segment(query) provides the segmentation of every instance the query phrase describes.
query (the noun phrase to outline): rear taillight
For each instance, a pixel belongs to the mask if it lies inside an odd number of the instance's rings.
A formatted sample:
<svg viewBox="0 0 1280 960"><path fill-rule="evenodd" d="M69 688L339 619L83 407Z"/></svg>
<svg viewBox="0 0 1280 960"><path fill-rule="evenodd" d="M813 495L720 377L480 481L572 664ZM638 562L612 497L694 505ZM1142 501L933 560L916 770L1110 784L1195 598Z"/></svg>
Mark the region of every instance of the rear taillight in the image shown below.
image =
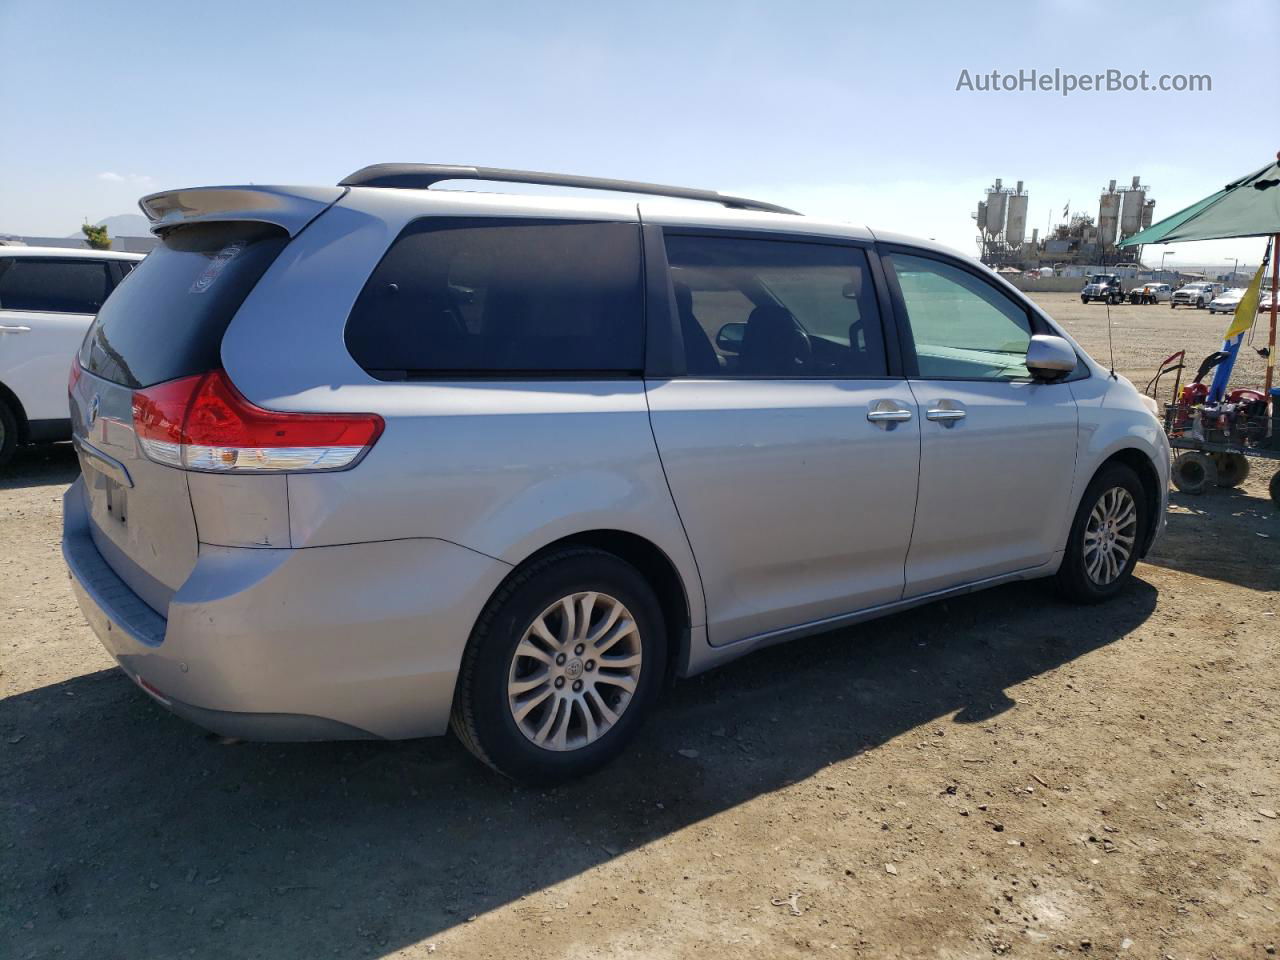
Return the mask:
<svg viewBox="0 0 1280 960"><path fill-rule="evenodd" d="M78 356L73 359L69 372L68 389L69 394L73 392L82 374L82 370Z"/></svg>
<svg viewBox="0 0 1280 960"><path fill-rule="evenodd" d="M132 407L135 431L146 457L161 464L193 470L217 472L291 472L336 470L351 466L374 444L385 426L381 417L373 414L294 413L269 411L253 405L236 390L223 370L218 370L134 391Z"/></svg>

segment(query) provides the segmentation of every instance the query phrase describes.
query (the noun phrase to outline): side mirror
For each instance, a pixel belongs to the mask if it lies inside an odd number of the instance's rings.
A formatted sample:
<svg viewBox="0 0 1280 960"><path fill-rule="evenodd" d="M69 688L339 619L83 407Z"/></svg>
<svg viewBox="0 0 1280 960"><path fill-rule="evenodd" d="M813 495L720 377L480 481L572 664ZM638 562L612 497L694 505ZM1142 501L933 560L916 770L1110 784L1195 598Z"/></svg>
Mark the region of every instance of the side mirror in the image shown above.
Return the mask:
<svg viewBox="0 0 1280 960"><path fill-rule="evenodd" d="M1039 380L1050 381L1062 379L1074 371L1077 365L1077 356L1069 342L1061 337L1049 335L1036 335L1031 338L1027 351L1025 364L1033 377Z"/></svg>
<svg viewBox="0 0 1280 960"><path fill-rule="evenodd" d="M716 336L716 345L723 353L736 355L740 352L742 343L745 336L746 322L732 322L724 325L720 328Z"/></svg>

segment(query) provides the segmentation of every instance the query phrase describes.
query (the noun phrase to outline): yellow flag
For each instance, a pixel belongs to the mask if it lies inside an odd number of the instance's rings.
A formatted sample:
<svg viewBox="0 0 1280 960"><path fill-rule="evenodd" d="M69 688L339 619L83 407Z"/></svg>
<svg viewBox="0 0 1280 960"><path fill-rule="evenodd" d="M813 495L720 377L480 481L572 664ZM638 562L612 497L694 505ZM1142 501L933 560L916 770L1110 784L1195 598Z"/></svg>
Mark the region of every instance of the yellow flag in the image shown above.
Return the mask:
<svg viewBox="0 0 1280 960"><path fill-rule="evenodd" d="M1238 304L1231 323L1223 337L1224 341L1228 341L1240 334L1245 332L1253 325L1260 297L1260 290L1266 264L1262 264Z"/></svg>

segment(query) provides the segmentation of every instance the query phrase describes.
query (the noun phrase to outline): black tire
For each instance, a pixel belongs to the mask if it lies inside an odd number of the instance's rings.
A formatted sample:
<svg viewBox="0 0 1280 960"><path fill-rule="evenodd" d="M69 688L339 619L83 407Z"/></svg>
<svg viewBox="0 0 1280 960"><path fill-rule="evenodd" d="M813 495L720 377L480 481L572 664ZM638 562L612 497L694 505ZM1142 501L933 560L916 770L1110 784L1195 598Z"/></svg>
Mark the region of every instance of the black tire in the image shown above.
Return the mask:
<svg viewBox="0 0 1280 960"><path fill-rule="evenodd" d="M1275 506L1280 510L1280 471L1277 471L1272 477L1269 483L1269 494Z"/></svg>
<svg viewBox="0 0 1280 960"><path fill-rule="evenodd" d="M12 458L17 446L19 428L16 416L4 400L0 398L0 466L7 464Z"/></svg>
<svg viewBox="0 0 1280 960"><path fill-rule="evenodd" d="M1081 296L1081 300L1082 304L1087 304L1090 302L1088 297L1084 296Z"/></svg>
<svg viewBox="0 0 1280 960"><path fill-rule="evenodd" d="M523 783L545 785L577 778L596 770L619 755L640 726L658 696L666 672L667 636L662 610L651 586L634 567L612 554L594 548L571 547L537 558L512 574L489 601L476 624L463 657L451 717L451 728L471 753L499 773ZM618 599L631 614L638 630L641 655L640 673L634 693L611 727L593 741L575 749L555 751L536 745L518 726L508 702L508 676L517 647L532 623L559 599L590 590Z"/></svg>
<svg viewBox="0 0 1280 960"><path fill-rule="evenodd" d="M1174 461L1171 473L1171 478L1175 486L1180 492L1191 495L1199 495L1218 482L1216 463L1208 456L1198 451L1188 451L1179 455Z"/></svg>
<svg viewBox="0 0 1280 960"><path fill-rule="evenodd" d="M1248 458L1241 454L1228 454L1214 454L1212 458L1217 472L1216 485L1225 488L1237 487L1244 483L1250 473L1250 464Z"/></svg>
<svg viewBox="0 0 1280 960"><path fill-rule="evenodd" d="M1091 604L1106 601L1122 591L1130 579L1149 528L1147 499L1140 480L1132 469L1122 464L1114 463L1103 467L1094 477L1081 500L1071 527L1064 557L1056 577L1057 586L1061 594L1073 602ZM1136 517L1131 531L1134 541L1127 559L1113 580L1101 584L1090 576L1087 566L1085 536L1091 515L1101 499L1116 488L1126 491L1132 500Z"/></svg>

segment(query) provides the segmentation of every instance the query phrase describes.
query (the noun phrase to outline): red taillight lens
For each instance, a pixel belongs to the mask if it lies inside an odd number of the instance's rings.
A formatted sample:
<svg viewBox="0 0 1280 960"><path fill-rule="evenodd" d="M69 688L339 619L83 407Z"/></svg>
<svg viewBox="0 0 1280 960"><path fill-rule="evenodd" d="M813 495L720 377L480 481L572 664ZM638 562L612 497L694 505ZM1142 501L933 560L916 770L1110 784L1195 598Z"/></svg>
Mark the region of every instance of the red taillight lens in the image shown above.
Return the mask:
<svg viewBox="0 0 1280 960"><path fill-rule="evenodd" d="M69 373L68 388L69 393L73 392L82 374L82 370L78 356L73 358Z"/></svg>
<svg viewBox="0 0 1280 960"><path fill-rule="evenodd" d="M352 465L380 436L385 422L375 414L284 413L266 410L253 405L238 392L223 371L219 370L135 391L133 399L133 419L138 440L149 459L172 466L204 471L292 472L341 469Z"/></svg>

